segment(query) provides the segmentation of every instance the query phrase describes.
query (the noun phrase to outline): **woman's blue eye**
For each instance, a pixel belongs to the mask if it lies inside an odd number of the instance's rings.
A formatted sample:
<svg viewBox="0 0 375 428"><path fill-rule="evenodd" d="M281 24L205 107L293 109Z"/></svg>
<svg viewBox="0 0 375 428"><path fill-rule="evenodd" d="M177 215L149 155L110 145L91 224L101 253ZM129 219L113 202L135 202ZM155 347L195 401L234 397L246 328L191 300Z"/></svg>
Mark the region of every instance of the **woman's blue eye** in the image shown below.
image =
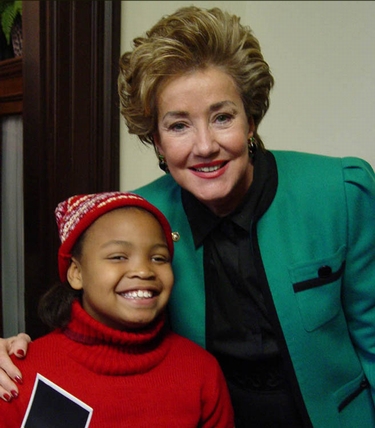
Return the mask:
<svg viewBox="0 0 375 428"><path fill-rule="evenodd" d="M182 123L178 122L180 123L176 123L170 126L170 129L177 131L180 131L185 129L186 127L186 125Z"/></svg>
<svg viewBox="0 0 375 428"><path fill-rule="evenodd" d="M219 122L225 122L229 120L230 120L231 116L227 114L221 114L217 116L216 119Z"/></svg>

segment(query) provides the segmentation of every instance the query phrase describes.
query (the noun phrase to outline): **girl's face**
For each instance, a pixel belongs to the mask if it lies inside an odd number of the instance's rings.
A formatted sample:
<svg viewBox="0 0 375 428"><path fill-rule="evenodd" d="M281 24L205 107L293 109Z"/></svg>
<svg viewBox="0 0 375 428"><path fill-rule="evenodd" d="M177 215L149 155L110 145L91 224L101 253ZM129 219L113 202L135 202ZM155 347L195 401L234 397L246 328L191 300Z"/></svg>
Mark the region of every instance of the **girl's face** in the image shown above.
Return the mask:
<svg viewBox="0 0 375 428"><path fill-rule="evenodd" d="M191 193L217 215L223 216L233 211L242 200L252 181L253 168L248 155L247 141L253 134L254 125L248 121L242 100L233 79L218 68L210 68L189 73L167 80L159 90L157 99L158 117L158 132L154 137L156 146L167 162L170 173L179 185Z"/></svg>
<svg viewBox="0 0 375 428"><path fill-rule="evenodd" d="M68 271L68 281L74 289L83 289L83 308L96 320L110 327L121 330L142 328L154 320L165 308L169 299L174 281L169 252L162 227L153 215L144 210L135 208L125 208L111 211L98 218L87 230L83 239L82 253L78 260L74 259Z"/></svg>

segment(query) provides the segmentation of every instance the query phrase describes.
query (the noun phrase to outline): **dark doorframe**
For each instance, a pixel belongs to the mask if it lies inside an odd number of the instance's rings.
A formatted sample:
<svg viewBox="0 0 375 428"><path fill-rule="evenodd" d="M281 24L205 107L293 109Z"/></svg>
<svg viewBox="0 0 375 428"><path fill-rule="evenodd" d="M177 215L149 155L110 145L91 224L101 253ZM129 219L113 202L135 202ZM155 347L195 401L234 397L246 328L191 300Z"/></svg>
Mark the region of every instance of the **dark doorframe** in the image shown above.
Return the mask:
<svg viewBox="0 0 375 428"><path fill-rule="evenodd" d="M24 163L25 306L26 331L34 339L47 331L37 317L37 306L40 295L57 280L57 250L58 246L57 229L54 216L54 209L58 202L73 194L113 190L117 190L119 186L119 115L117 91L118 60L120 53L120 28L121 2L111 1L23 1L23 91Z"/></svg>
<svg viewBox="0 0 375 428"><path fill-rule="evenodd" d="M0 61L0 119L12 115L20 115L22 112L22 58L18 57ZM0 174L1 178L0 191L0 235L1 245L3 244L2 237L3 233L2 226L2 218L3 208L2 204L4 188L3 187L3 173L2 169L3 163L2 159L3 155L2 127L1 126L0 139ZM3 315L2 311L3 307L2 270L2 257L1 250L0 255L0 336L3 337Z"/></svg>

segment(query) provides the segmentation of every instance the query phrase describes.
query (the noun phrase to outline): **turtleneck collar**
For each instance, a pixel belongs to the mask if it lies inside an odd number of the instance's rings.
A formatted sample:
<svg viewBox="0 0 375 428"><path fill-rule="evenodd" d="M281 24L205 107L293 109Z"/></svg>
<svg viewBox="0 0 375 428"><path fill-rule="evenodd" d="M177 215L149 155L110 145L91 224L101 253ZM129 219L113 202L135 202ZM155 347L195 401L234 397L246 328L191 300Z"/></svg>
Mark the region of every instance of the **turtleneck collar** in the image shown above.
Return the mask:
<svg viewBox="0 0 375 428"><path fill-rule="evenodd" d="M165 321L165 313L147 328L139 331L121 331L106 326L92 318L82 307L78 301L74 301L72 305L71 320L62 333L68 338L66 350L72 359L97 373L112 375L129 375L148 371L161 362L167 353L170 345L168 330Z"/></svg>

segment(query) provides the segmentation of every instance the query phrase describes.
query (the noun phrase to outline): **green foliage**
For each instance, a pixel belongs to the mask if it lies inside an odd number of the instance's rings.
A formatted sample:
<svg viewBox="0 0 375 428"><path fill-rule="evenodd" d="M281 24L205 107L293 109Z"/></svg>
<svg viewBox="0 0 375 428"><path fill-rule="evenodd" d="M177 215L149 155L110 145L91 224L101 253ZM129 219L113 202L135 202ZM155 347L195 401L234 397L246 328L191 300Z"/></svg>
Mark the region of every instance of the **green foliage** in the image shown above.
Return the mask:
<svg viewBox="0 0 375 428"><path fill-rule="evenodd" d="M0 0L0 15L1 27L6 39L7 43L10 44L10 40L11 30L14 22L17 16L20 15L22 16L22 0Z"/></svg>

